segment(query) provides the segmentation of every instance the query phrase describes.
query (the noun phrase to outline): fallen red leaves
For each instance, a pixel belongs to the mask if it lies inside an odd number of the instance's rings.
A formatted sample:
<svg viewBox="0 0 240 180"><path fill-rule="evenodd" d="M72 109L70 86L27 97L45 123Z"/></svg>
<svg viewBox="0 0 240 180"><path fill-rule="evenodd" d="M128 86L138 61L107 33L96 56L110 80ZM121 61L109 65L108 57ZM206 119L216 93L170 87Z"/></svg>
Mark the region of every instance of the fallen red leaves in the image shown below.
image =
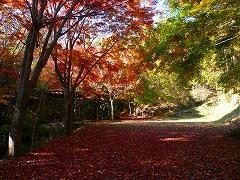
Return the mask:
<svg viewBox="0 0 240 180"><path fill-rule="evenodd" d="M158 124L156 123L148 124L138 123L136 124L119 124L115 125L105 124L100 124L87 127L72 134L54 140L45 146L40 148L14 160L4 161L0 163L0 179L79 179L240 179L240 145L239 141L224 137L223 132L220 127L185 125Z"/></svg>

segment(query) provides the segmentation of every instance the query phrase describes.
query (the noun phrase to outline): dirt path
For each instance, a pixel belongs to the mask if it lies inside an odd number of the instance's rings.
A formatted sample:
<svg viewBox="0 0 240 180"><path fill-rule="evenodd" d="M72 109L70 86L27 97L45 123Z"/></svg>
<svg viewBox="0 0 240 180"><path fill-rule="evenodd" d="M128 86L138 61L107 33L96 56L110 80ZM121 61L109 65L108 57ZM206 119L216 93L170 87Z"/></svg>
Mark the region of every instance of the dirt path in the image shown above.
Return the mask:
<svg viewBox="0 0 240 180"><path fill-rule="evenodd" d="M204 126L191 124L153 123L149 123L107 124L101 123L80 130L68 136L65 136L55 140L43 147L30 153L11 161L5 161L0 163L0 179L57 179L61 178L66 179L232 179L240 179L240 141L234 140L223 136L223 132L221 128L212 126L206 123Z"/></svg>

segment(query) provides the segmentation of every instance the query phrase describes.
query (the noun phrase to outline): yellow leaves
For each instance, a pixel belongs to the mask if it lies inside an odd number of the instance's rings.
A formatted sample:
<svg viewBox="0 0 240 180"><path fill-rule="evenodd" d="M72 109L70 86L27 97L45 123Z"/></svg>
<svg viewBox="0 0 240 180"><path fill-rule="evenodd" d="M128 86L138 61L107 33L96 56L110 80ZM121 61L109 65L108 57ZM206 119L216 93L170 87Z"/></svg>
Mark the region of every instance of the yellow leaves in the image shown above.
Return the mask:
<svg viewBox="0 0 240 180"><path fill-rule="evenodd" d="M233 47L234 50L240 52L240 46L237 46L237 45Z"/></svg>
<svg viewBox="0 0 240 180"><path fill-rule="evenodd" d="M159 59L155 62L157 66L159 66L161 62L161 60Z"/></svg>
<svg viewBox="0 0 240 180"><path fill-rule="evenodd" d="M215 0L201 0L201 2L190 12L195 13L198 11L204 10L204 11L208 10L210 6Z"/></svg>

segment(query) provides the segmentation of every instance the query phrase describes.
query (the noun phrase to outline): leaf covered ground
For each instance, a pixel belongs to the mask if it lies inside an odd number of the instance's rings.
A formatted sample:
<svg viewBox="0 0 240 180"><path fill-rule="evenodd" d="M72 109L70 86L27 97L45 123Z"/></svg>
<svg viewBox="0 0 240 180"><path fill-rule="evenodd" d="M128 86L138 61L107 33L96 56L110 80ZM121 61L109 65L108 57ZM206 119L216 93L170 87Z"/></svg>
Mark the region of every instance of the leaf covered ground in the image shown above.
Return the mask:
<svg viewBox="0 0 240 180"><path fill-rule="evenodd" d="M72 134L55 139L46 145L14 160L4 161L0 162L0 179L94 179L240 179L240 141L225 136L222 128L213 126L208 124L203 125L186 123L182 124L170 123L140 123L116 124L100 123L95 125L91 125L76 131Z"/></svg>

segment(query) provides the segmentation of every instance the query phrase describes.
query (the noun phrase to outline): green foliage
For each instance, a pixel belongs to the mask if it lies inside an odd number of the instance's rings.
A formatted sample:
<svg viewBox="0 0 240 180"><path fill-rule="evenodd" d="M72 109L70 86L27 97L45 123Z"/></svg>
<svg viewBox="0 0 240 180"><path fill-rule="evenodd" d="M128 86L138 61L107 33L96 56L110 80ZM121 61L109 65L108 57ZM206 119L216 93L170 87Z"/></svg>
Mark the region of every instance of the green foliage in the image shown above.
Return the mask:
<svg viewBox="0 0 240 180"><path fill-rule="evenodd" d="M206 52L202 55L205 59L203 57L203 68L205 72L210 72L208 76L211 80L210 84L214 86L223 87L227 91L233 88L235 91L239 91L239 85L240 80L238 75L240 72L239 67L240 67L239 63L240 54L239 56L240 43L239 45L240 17L240 2L237 0L224 1L220 0L220 1L213 0L211 1L206 1L203 8L203 3L193 8L192 13L197 19L200 22L206 26L201 28L202 29L201 38L209 38L209 47ZM213 56L213 59L211 60L206 56L208 55ZM206 73L202 73L205 75L206 77ZM205 80L207 78L202 78ZM206 60L208 59L208 63ZM212 81L215 80L215 82Z"/></svg>
<svg viewBox="0 0 240 180"><path fill-rule="evenodd" d="M143 75L143 79L141 84L143 91L141 95L136 98L136 101L141 104L141 103L148 104L155 104L163 102L166 102L178 104L184 104L184 105L188 104L191 99L190 96L188 88L182 85L178 78L177 74L172 72L173 73L166 71L158 71L158 68L154 68L156 69L150 70Z"/></svg>
<svg viewBox="0 0 240 180"><path fill-rule="evenodd" d="M222 47L217 46L216 51L218 52L218 56L219 60L218 62L219 66L223 72L223 73L219 81L224 88L228 90L230 89L234 89L235 91L239 92L240 84L240 80L239 76L240 70L240 42L239 34L240 30L240 15L239 13L233 17L237 19L235 20L231 20L236 22L232 25L230 26L236 26L238 30L234 32L232 30L229 32L225 32L229 38L220 42ZM232 40L231 37L236 37ZM238 8L238 13L240 10L240 8ZM231 29L235 29L232 27L232 28L228 27ZM240 7L240 2L239 5Z"/></svg>
<svg viewBox="0 0 240 180"><path fill-rule="evenodd" d="M170 1L171 12L176 15L169 16L171 17L164 21L160 21L157 26L151 30L149 39L145 44L145 51L148 53L147 60L154 64L153 68L157 68L157 72L161 72L164 79L168 79L169 74L173 73L178 78L177 82L186 87L197 83L206 85L215 89L224 89L227 91L233 89L239 93L240 87L240 37L240 1L236 0L225 1L223 0L203 0L198 3L192 3L189 1L184 1L180 3L174 1Z"/></svg>
<svg viewBox="0 0 240 180"><path fill-rule="evenodd" d="M154 85L154 82L150 79L146 77L143 77L142 81L141 82L142 88L141 86L142 90L142 94L140 95L136 95L135 102L139 104L150 104L148 103L152 104L156 104L158 101L158 96L156 88Z"/></svg>
<svg viewBox="0 0 240 180"><path fill-rule="evenodd" d="M217 56L215 52L212 50L206 53L203 58L200 65L201 69L200 70L200 77L199 81L209 86L214 88L215 89L219 89L219 87L218 83L222 74L222 73L218 66L217 68L216 56Z"/></svg>

